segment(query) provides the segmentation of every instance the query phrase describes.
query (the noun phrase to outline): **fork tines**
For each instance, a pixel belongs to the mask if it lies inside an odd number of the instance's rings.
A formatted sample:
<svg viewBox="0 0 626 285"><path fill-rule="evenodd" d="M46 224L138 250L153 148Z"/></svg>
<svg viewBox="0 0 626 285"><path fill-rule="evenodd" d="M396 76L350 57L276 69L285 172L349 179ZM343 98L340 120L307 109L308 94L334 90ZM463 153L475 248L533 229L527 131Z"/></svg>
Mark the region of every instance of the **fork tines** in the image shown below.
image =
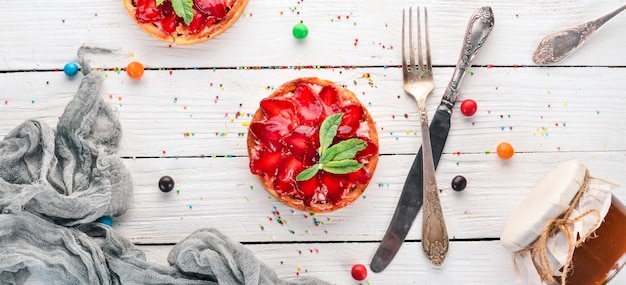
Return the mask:
<svg viewBox="0 0 626 285"><path fill-rule="evenodd" d="M430 46L428 27L428 14L426 6L423 8L424 12L424 26L422 29L420 8L421 7L417 7L417 45L418 67L429 69L432 67L430 49L426 48L426 58L424 58L423 43L422 41L425 41L426 46ZM409 8L409 33L408 31L409 39L409 63L407 66L406 56L407 52L405 49L406 45L405 40L406 35L405 26L406 9L403 10L402 43L402 58L403 64L409 71L412 67L416 67L415 62L415 46L413 37L415 33L413 30L413 8ZM422 37L422 30L424 31L424 37Z"/></svg>

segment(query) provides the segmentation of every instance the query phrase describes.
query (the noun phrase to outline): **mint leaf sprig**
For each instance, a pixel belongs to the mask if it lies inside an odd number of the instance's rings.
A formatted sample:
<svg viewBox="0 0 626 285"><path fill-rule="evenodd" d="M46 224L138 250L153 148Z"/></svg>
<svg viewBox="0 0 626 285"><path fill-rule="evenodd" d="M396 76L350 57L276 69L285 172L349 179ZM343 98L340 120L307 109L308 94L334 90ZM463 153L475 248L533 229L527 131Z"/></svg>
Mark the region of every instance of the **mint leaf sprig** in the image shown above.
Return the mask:
<svg viewBox="0 0 626 285"><path fill-rule="evenodd" d="M193 0L171 0L172 6L174 10L175 14L182 18L187 26L190 24L194 17ZM156 2L157 6L162 4L165 0L156 0Z"/></svg>
<svg viewBox="0 0 626 285"><path fill-rule="evenodd" d="M337 113L326 118L322 124L319 137L320 143L320 147L318 151L320 155L320 159L318 163L300 172L296 177L296 181L305 181L310 179L316 175L320 169L335 174L347 174L361 169L364 165L355 160L356 153L364 149L368 145L363 139L354 138L348 139L331 146L333 141L336 136L338 128L344 113Z"/></svg>

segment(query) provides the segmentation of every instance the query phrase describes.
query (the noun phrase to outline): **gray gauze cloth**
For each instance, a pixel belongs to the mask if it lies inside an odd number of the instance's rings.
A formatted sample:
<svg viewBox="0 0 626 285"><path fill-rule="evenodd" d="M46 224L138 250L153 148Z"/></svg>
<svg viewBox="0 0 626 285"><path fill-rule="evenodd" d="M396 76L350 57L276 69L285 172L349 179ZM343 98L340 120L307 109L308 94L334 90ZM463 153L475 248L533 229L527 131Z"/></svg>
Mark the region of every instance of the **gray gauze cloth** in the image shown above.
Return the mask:
<svg viewBox="0 0 626 285"><path fill-rule="evenodd" d="M127 239L117 234L112 227L93 221L103 216L120 216L132 205L132 182L130 173L117 153L122 132L120 123L113 109L99 97L102 75L95 73L89 73L83 64L84 77L76 95L68 104L57 125L56 132L40 120L28 120L9 132L0 143L0 284L22 284L33 274L47 284L265 284L330 284L317 279L304 277L290 281L279 279L274 271L258 260L250 250L228 238L215 229L200 229L173 247L168 257L168 265L147 262L145 254Z"/></svg>

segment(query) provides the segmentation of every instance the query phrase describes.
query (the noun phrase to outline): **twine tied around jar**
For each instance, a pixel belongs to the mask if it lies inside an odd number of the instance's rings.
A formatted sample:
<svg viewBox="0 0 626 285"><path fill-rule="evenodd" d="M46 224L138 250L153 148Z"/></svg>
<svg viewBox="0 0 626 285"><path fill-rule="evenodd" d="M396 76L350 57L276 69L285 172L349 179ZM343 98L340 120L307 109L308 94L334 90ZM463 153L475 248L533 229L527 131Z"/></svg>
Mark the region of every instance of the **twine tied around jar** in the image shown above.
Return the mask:
<svg viewBox="0 0 626 285"><path fill-rule="evenodd" d="M548 283L552 283L556 281L553 275L554 270L551 264L547 246L548 239L560 231L564 234L567 239L569 244L567 256L562 268L561 284L565 285L567 276L571 266L574 249L586 241L587 238L591 237L602 219L600 211L596 209L589 209L578 216L574 218L570 218L571 214L586 190L589 178L589 173L587 169L582 185L570 204L569 208L561 215L549 221L544 228L540 236L532 243L525 248L514 253L514 256L529 252L532 258L532 261L542 281ZM585 217L592 214L596 214L597 218L593 227L577 240L570 227Z"/></svg>

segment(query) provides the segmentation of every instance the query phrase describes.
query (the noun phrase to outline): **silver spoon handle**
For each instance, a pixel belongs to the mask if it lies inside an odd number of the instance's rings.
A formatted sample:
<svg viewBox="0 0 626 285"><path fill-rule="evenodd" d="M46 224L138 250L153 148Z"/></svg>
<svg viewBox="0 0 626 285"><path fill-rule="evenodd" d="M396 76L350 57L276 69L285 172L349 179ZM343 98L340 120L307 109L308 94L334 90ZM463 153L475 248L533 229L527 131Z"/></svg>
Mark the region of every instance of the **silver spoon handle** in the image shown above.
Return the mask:
<svg viewBox="0 0 626 285"><path fill-rule="evenodd" d="M533 61L538 64L545 64L558 63L573 53L578 48L596 31L614 17L626 9L626 4L625 4L605 14L589 21L579 24L558 32L546 36L539 44L533 55Z"/></svg>
<svg viewBox="0 0 626 285"><path fill-rule="evenodd" d="M467 71L471 66L472 62L478 51L483 45L494 26L494 16L491 7L487 6L477 9L471 17L467 27L463 44L459 58L454 72L447 88L443 96L442 101L451 109L455 103L461 83Z"/></svg>

